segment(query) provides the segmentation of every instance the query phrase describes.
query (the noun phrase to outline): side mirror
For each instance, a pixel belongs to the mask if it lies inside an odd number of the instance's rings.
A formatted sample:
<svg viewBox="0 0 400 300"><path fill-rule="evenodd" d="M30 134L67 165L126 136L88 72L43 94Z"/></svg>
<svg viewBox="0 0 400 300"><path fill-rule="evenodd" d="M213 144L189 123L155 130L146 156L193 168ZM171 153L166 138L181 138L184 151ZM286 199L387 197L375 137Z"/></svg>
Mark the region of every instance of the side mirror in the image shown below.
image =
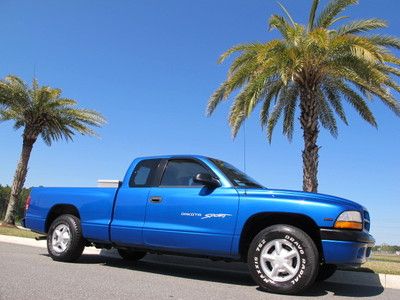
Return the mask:
<svg viewBox="0 0 400 300"><path fill-rule="evenodd" d="M193 181L197 183L200 183L208 187L217 188L215 187L220 187L221 185L220 181L216 178L212 177L210 174L204 173L198 173L198 174L194 176Z"/></svg>

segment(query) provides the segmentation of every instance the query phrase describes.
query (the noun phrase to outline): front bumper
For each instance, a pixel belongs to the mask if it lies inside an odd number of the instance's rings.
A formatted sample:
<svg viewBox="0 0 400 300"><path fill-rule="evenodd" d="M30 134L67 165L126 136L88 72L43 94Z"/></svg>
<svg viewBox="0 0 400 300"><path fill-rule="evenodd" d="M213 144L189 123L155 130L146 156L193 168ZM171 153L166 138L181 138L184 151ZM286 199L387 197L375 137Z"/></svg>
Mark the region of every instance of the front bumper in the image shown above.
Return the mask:
<svg viewBox="0 0 400 300"><path fill-rule="evenodd" d="M320 230L325 263L340 265L350 265L357 266L363 264L371 254L371 250L375 243L374 239L370 234L365 231L348 230L326 229L324 228Z"/></svg>

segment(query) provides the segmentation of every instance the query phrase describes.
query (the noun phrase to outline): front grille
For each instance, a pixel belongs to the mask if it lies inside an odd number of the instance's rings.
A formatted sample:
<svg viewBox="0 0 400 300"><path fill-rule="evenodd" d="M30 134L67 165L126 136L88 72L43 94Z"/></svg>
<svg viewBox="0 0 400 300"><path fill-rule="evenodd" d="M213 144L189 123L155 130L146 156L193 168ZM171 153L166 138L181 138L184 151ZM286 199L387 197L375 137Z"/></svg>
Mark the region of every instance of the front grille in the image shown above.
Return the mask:
<svg viewBox="0 0 400 300"><path fill-rule="evenodd" d="M365 230L369 231L370 229L370 217L368 211L364 211L364 226Z"/></svg>

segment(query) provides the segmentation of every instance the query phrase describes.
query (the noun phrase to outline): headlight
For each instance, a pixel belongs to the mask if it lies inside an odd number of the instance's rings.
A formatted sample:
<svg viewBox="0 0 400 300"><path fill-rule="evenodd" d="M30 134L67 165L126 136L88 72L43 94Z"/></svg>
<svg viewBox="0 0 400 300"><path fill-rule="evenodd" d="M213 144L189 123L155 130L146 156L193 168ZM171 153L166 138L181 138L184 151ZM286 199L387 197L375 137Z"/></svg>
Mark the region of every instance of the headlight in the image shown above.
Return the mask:
<svg viewBox="0 0 400 300"><path fill-rule="evenodd" d="M363 222L362 220L361 213L358 211L346 211L342 213L341 213L337 219L335 223L334 228L343 229L353 229L362 230L363 226Z"/></svg>

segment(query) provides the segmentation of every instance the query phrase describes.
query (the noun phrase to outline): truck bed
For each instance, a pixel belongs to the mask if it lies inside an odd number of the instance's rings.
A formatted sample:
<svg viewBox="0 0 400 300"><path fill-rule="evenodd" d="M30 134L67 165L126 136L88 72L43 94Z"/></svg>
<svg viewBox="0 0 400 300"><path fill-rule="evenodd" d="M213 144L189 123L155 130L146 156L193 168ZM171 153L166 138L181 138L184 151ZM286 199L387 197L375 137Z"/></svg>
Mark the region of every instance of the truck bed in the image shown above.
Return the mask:
<svg viewBox="0 0 400 300"><path fill-rule="evenodd" d="M70 205L78 210L82 224L84 238L102 241L109 241L109 227L112 216L113 203L118 189L116 188L61 188L48 188L40 187L38 188L33 188L31 194L31 201L30 208L26 217L26 227L38 232L46 232L50 224L46 224L47 217L56 209L58 205Z"/></svg>

